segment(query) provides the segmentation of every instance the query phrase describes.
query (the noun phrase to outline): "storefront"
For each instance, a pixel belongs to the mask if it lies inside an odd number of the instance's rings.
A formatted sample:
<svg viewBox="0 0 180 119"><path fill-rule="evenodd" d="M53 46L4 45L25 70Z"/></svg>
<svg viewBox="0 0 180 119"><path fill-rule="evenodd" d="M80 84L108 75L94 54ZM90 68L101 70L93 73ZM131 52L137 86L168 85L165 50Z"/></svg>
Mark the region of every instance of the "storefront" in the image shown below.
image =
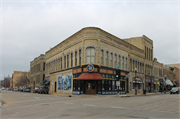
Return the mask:
<svg viewBox="0 0 180 119"><path fill-rule="evenodd" d="M139 92L143 90L143 80L139 77L133 77L133 90L137 89L137 93L141 93Z"/></svg>
<svg viewBox="0 0 180 119"><path fill-rule="evenodd" d="M154 90L154 77L152 76L148 76L146 75L145 77L146 81L145 79L146 83L145 81L146 87L146 92L153 92Z"/></svg>
<svg viewBox="0 0 180 119"><path fill-rule="evenodd" d="M126 89L125 91L127 84L126 86L127 80L126 75L128 72L113 68L105 67L101 67L97 65L84 65L81 67L77 68L73 70L73 94L109 94L126 93Z"/></svg>

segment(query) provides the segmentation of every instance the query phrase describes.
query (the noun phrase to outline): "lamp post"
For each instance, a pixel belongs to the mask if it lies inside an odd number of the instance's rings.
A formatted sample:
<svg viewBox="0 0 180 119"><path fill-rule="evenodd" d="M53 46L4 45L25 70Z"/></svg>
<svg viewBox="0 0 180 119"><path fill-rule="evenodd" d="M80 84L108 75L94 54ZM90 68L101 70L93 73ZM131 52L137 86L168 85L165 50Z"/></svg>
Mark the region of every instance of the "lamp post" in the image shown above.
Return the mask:
<svg viewBox="0 0 180 119"><path fill-rule="evenodd" d="M137 95L137 81L136 83L137 79L136 81L137 75L136 77L137 69L136 67L135 70L135 95Z"/></svg>

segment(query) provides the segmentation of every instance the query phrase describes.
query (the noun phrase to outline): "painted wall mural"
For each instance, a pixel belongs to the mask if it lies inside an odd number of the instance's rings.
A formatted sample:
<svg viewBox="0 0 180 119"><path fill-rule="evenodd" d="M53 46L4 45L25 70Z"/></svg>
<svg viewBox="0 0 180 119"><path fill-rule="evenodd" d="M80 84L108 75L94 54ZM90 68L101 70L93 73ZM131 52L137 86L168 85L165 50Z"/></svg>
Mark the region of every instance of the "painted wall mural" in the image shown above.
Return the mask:
<svg viewBox="0 0 180 119"><path fill-rule="evenodd" d="M59 76L58 79L58 90L71 90L71 81L72 75L66 75L64 76Z"/></svg>

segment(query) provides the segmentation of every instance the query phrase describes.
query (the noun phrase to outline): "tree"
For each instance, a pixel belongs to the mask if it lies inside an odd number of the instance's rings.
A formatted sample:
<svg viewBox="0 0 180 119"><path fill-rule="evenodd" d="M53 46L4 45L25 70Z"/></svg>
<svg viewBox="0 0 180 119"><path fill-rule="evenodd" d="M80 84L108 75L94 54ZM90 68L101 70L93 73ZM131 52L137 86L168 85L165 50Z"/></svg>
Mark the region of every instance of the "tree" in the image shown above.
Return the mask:
<svg viewBox="0 0 180 119"><path fill-rule="evenodd" d="M29 85L30 79L29 81L28 73L23 73L20 77L19 76L17 80L16 78L16 82L14 82L16 87L21 87L19 86L23 87L21 86L27 86L28 83Z"/></svg>

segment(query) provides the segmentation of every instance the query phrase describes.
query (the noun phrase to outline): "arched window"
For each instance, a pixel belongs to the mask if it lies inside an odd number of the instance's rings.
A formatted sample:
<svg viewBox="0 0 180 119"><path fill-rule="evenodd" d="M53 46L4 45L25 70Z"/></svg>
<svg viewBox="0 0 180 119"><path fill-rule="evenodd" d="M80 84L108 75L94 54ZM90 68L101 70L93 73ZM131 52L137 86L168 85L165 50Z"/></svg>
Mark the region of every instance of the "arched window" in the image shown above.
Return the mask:
<svg viewBox="0 0 180 119"><path fill-rule="evenodd" d="M122 57L122 69L124 69L124 57Z"/></svg>
<svg viewBox="0 0 180 119"><path fill-rule="evenodd" d="M86 50L86 63L94 63L95 65L95 48L93 47L88 47Z"/></svg>
<svg viewBox="0 0 180 119"><path fill-rule="evenodd" d="M81 65L81 50L79 50L79 65Z"/></svg>
<svg viewBox="0 0 180 119"><path fill-rule="evenodd" d="M110 60L110 64L112 68L113 66L113 53L111 53Z"/></svg>
<svg viewBox="0 0 180 119"><path fill-rule="evenodd" d="M117 64L117 54L115 54L115 60L114 58L115 63L114 61L115 65L114 65L116 68Z"/></svg>

